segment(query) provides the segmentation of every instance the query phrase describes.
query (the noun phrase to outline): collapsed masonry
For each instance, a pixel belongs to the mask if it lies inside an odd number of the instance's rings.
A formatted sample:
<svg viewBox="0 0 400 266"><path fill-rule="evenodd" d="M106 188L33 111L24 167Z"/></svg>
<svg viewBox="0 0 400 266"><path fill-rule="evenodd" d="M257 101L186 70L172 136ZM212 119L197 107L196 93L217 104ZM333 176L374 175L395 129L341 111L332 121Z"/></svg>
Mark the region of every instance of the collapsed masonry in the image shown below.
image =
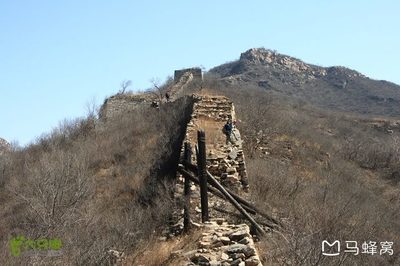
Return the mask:
<svg viewBox="0 0 400 266"><path fill-rule="evenodd" d="M262 266L252 237L250 233L248 225L244 224L229 224L224 221L224 219L214 219L216 220L199 225L199 228L202 232L197 244L197 249L189 250L177 250L172 253L172 256L176 258L171 265L199 265L222 266L240 265L243 266Z"/></svg>
<svg viewBox="0 0 400 266"><path fill-rule="evenodd" d="M195 80L202 80L203 76L202 75L202 70L199 68L186 68L188 69L175 70L174 75L174 80L176 83L180 81L181 77L184 75L191 74Z"/></svg>
<svg viewBox="0 0 400 266"><path fill-rule="evenodd" d="M199 79L198 74L194 74L192 71L188 71L180 70L179 75L177 75L177 71L175 71L175 84L171 86L168 90L169 93L172 101L184 95L185 89L192 81L197 80ZM200 71L200 76L201 74L201 69Z"/></svg>
<svg viewBox="0 0 400 266"><path fill-rule="evenodd" d="M206 130L207 156L208 171L219 179L223 185L237 191L241 189L247 189L248 185L247 178L247 174L242 146L242 142L239 130L235 126L233 129L232 139L233 143L226 143L225 135L221 131L228 119L236 120L236 116L233 103L227 97L221 96L206 96L194 95L193 97L195 102L193 108L191 119L187 126L185 141L190 142L192 147L195 147L197 140L197 130L202 129ZM192 161L196 161L195 155Z"/></svg>
<svg viewBox="0 0 400 266"><path fill-rule="evenodd" d="M125 93L127 94L117 94L106 99L101 107L99 116L102 121L106 121L114 118L124 113L128 112L137 108L141 106L150 106L155 99L156 99L155 95L149 93L133 94Z"/></svg>
<svg viewBox="0 0 400 266"><path fill-rule="evenodd" d="M175 75L174 84L164 91L137 93L119 93L106 99L100 110L100 120L105 121L114 118L121 114L142 106L149 106L158 107L160 103L168 101L166 100L163 94L168 91L170 97L169 101L173 101L178 98L184 95L185 89L193 80L202 80L202 74L201 69L193 68L189 68L191 69L176 70Z"/></svg>
<svg viewBox="0 0 400 266"><path fill-rule="evenodd" d="M255 266L261 265L248 224L229 224L226 220L234 220L223 212L227 211L232 214L236 211L222 199L210 193L208 199L210 222L201 223L200 194L199 189L192 184L189 210L192 224L202 231L202 236L198 240L196 249L190 250L180 250L173 253L175 257L174 265L248 265ZM194 95L193 113L187 127L185 142L189 142L193 149L197 142L197 130L202 129L206 131L207 170L223 185L236 193L244 195L248 188L247 175L240 133L236 127L233 131L233 143L227 143L222 128L228 119L236 120L236 116L233 103L227 98L222 96ZM183 217L181 209L176 211L174 221L176 222L171 228L171 234L179 234L183 229ZM176 202L183 201L184 181L182 176L178 176L175 193ZM195 150L193 150L192 162L196 162Z"/></svg>

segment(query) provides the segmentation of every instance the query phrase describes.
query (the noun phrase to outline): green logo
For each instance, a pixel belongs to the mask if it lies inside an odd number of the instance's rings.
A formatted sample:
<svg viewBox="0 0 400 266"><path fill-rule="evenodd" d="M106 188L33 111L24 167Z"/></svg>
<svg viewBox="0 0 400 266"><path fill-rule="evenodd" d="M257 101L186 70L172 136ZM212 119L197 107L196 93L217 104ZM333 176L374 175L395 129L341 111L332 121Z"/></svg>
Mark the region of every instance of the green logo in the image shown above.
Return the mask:
<svg viewBox="0 0 400 266"><path fill-rule="evenodd" d="M58 251L62 248L62 243L60 239L48 239L42 238L35 240L30 239L26 238L23 236L19 236L11 239L10 244L10 250L12 255L16 257L21 256L22 252L29 251L34 251L38 252L45 251Z"/></svg>

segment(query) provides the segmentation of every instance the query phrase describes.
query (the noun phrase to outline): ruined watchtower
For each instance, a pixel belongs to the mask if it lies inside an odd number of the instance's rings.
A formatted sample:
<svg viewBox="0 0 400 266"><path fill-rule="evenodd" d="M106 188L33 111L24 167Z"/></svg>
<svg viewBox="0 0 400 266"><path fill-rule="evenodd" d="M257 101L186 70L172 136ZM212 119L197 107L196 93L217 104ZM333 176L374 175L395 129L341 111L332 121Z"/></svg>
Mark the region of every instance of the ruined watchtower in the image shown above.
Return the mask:
<svg viewBox="0 0 400 266"><path fill-rule="evenodd" d="M186 74L188 73L192 74L193 78L193 80L202 80L203 76L202 75L202 70L199 68L186 68L188 69L175 70L174 75L174 79L175 83L179 82L182 77Z"/></svg>

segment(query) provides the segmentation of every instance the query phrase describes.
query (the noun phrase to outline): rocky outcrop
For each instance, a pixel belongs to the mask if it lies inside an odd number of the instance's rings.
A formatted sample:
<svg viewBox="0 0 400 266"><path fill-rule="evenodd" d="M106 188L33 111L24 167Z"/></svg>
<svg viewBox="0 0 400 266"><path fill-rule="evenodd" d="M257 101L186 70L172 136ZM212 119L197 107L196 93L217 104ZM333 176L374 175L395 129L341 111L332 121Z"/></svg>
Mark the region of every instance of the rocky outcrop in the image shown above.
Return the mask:
<svg viewBox="0 0 400 266"><path fill-rule="evenodd" d="M253 48L241 54L239 61L252 64L268 65L277 69L283 70L287 70L291 71L295 73L301 73L306 75L310 78L314 78L327 76L339 76L351 78L352 77L364 77L361 73L341 66L337 66L326 68L314 65L308 64L296 58L281 54L271 50L262 48Z"/></svg>
<svg viewBox="0 0 400 266"><path fill-rule="evenodd" d="M328 73L324 68L311 65L307 64L302 61L292 57L280 54L275 51L270 50L262 48L253 48L241 54L240 61L247 63L254 64L268 65L277 69L285 70L289 70L297 73L301 73L309 75L311 77L320 76L324 76Z"/></svg>
<svg viewBox="0 0 400 266"><path fill-rule="evenodd" d="M232 83L253 81L257 82L259 86L269 89L275 87L280 83L297 87L301 86L309 82L317 79L324 80L336 86L347 87L342 85L352 79L364 77L362 74L353 70L341 66L327 68L306 63L296 58L278 53L275 51L263 48L254 48L242 53L239 60L211 69L210 72L215 72L220 74L227 82Z"/></svg>
<svg viewBox="0 0 400 266"><path fill-rule="evenodd" d="M361 119L360 121L362 122L370 125L377 130L383 132L390 134L392 134L395 132L400 132L400 120L386 119Z"/></svg>

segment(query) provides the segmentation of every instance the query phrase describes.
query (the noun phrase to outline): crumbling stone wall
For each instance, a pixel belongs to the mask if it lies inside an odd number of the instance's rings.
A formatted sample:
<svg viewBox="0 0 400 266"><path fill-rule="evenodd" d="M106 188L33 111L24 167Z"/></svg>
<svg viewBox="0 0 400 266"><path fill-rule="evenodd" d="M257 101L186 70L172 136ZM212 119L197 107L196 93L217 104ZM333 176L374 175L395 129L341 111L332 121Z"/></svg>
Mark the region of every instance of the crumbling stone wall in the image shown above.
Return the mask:
<svg viewBox="0 0 400 266"><path fill-rule="evenodd" d="M169 95L170 93L170 98L172 101L184 95L184 91L188 84L193 81L194 78L192 73L188 72L186 72L180 77L178 82L177 82L168 89Z"/></svg>
<svg viewBox="0 0 400 266"><path fill-rule="evenodd" d="M188 69L175 70L174 77L174 81L178 83L181 78L181 77L187 73L191 73L192 74L194 79L197 80L202 80L202 70L199 68L186 68Z"/></svg>
<svg viewBox="0 0 400 266"><path fill-rule="evenodd" d="M171 265L241 265L262 266L248 225L231 223L234 219L226 213L234 213L235 209L223 199L209 193L208 198L210 222L200 223L201 219L200 215L201 211L199 188L192 184L189 210L192 223L202 233L200 238L196 240L195 249L188 250L184 249L173 252L171 256L175 258ZM193 149L192 162L197 163L194 148L197 142L197 133L198 129L204 129L206 134L207 168L210 173L225 186L243 195L248 191L247 174L239 129L234 128L234 143L226 143L222 128L228 119L236 120L236 116L233 103L227 98L223 96L193 95L194 103L190 122L188 124L184 142L190 142ZM181 209L177 209L174 216L176 223L171 226L170 237L183 231L183 218ZM182 176L178 176L175 193L175 197L178 203L183 199L183 188L184 180Z"/></svg>
<svg viewBox="0 0 400 266"><path fill-rule="evenodd" d="M106 99L100 110L100 119L103 121L110 119L135 108L139 106L143 106L145 104L150 106L155 99L156 99L155 95L147 93L148 94L118 94L110 97Z"/></svg>
<svg viewBox="0 0 400 266"><path fill-rule="evenodd" d="M246 165L242 147L242 140L238 129L234 126L232 139L234 143L226 143L224 134L222 132L222 128L228 119L236 120L236 115L233 103L226 96L206 96L194 95L194 102L192 117L188 125L185 140L189 142L195 147L197 140L197 130L201 129L203 125L209 126L209 130L205 129L206 133L207 153L207 167L210 173L216 176L224 185L229 187L234 190L248 189ZM196 157L193 157L192 161L196 161ZM219 138L214 136L219 134Z"/></svg>
<svg viewBox="0 0 400 266"><path fill-rule="evenodd" d="M152 106L158 106L161 99L154 94L150 93L132 94L134 93L126 93L122 94L117 94L106 99L100 110L100 120L105 121L126 112L143 105ZM202 77L201 69L193 68L189 69L179 70L175 71L175 84L171 86L168 90L170 97L170 101L173 101L179 97L183 96L183 92L186 87L189 83L195 79L201 79ZM162 101L166 101L166 99L162 99ZM162 97L165 95L161 95Z"/></svg>

